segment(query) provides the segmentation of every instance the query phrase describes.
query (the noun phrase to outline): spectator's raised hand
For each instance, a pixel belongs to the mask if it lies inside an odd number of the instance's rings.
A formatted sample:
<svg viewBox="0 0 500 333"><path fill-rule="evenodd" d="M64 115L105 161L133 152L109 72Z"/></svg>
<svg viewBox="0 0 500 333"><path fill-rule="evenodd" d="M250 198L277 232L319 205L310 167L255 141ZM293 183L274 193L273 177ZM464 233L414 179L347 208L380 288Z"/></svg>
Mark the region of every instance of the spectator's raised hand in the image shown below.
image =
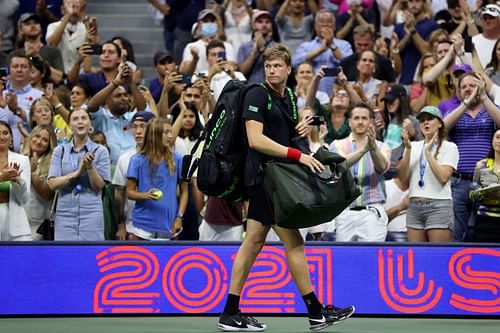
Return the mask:
<svg viewBox="0 0 500 333"><path fill-rule="evenodd" d="M169 91L173 88L175 84L177 84L182 81L182 75L175 72L169 72L171 73L166 73L163 83L166 90Z"/></svg>
<svg viewBox="0 0 500 333"><path fill-rule="evenodd" d="M78 55L80 59L81 60L86 59L84 58L90 57L92 53L92 49L91 44L87 43L83 43L78 49Z"/></svg>
<svg viewBox="0 0 500 333"><path fill-rule="evenodd" d="M18 102L17 95L11 92L6 92L4 98L7 105L12 112L19 108Z"/></svg>
<svg viewBox="0 0 500 333"><path fill-rule="evenodd" d="M406 129L411 137L415 137L417 133L416 134L416 130L412 123L410 119L406 118L403 120L402 127L402 128Z"/></svg>
<svg viewBox="0 0 500 333"><path fill-rule="evenodd" d="M322 29L321 27L322 42L322 46L326 48L328 48L331 46L334 36L334 34L333 29L332 29L328 27L323 27Z"/></svg>

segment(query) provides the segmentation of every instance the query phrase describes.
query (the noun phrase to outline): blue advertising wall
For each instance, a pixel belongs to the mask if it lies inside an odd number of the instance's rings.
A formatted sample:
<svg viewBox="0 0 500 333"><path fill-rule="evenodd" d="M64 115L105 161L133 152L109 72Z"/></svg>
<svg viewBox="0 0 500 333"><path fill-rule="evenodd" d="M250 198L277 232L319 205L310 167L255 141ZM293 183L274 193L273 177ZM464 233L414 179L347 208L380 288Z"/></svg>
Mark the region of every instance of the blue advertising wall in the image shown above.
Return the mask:
<svg viewBox="0 0 500 333"><path fill-rule="evenodd" d="M222 311L229 285L232 263L239 244L217 245L206 243L139 243L60 244L24 245L0 244L0 315L44 315L149 313L176 314L216 314ZM369 245L363 244L333 244L322 243L305 247L315 292L322 302L342 306L354 304L358 314L381 315L500 315L500 247L458 246L390 246L386 243ZM256 313L293 314L307 312L288 271L284 250L280 245L266 245L259 256L242 293L241 311Z"/></svg>

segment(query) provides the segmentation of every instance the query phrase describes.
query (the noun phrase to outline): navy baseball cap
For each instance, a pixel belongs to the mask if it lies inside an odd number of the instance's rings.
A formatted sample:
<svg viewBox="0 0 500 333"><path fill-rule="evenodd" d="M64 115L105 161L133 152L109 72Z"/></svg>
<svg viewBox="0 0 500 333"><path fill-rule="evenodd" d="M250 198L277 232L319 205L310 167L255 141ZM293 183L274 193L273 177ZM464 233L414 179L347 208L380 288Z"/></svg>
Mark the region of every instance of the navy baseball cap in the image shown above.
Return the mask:
<svg viewBox="0 0 500 333"><path fill-rule="evenodd" d="M143 111L137 111L133 117L131 122L140 121L148 122L152 119L155 118L155 114L151 112Z"/></svg>

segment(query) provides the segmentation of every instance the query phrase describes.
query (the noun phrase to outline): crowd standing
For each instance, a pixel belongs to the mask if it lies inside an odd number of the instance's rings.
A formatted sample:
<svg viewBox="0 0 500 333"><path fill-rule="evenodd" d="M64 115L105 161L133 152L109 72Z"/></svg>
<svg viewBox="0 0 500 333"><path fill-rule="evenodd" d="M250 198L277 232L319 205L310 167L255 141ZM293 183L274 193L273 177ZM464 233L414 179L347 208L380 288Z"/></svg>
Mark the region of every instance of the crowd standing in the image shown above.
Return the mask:
<svg viewBox="0 0 500 333"><path fill-rule="evenodd" d="M143 77L143 70L136 64L133 43L121 35L102 41L97 19L87 13L87 0L0 0L0 240L40 240L37 230L50 215L55 202L55 240L108 240L151 239L237 241L244 237L248 205L205 196L197 188L196 175L188 184L181 179L182 157L190 153L208 121L225 84L231 80L265 83L264 52L281 43L291 50L291 67L287 83L296 96L300 120L309 123L303 133L311 153L322 147L344 156L362 195L332 222L300 232L307 240L429 242L500 242L500 3L494 0L232 0L204 1L148 0L162 18L165 48L150 55L156 77ZM276 235L270 232L265 240L277 240Z"/></svg>

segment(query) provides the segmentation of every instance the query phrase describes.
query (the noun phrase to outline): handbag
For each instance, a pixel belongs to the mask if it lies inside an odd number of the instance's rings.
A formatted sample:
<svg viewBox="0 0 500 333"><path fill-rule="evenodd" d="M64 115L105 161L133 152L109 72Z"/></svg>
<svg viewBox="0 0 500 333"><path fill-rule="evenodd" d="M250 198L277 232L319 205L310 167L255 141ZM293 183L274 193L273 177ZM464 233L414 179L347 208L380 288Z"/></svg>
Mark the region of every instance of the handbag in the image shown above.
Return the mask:
<svg viewBox="0 0 500 333"><path fill-rule="evenodd" d="M328 222L335 218L361 194L361 189L357 187L349 170L345 158L322 147L313 156L325 166L327 170L320 174L314 173L306 165L275 162L271 161L266 166L264 181L264 186L268 199L273 210L275 220L278 226L291 229L305 228Z"/></svg>
<svg viewBox="0 0 500 333"><path fill-rule="evenodd" d="M42 239L45 240L54 240L55 229L54 225L55 217L55 208L57 204L57 200L59 195L59 190L57 190L52 201L51 209L49 218L45 219L36 231L37 233L42 235Z"/></svg>

